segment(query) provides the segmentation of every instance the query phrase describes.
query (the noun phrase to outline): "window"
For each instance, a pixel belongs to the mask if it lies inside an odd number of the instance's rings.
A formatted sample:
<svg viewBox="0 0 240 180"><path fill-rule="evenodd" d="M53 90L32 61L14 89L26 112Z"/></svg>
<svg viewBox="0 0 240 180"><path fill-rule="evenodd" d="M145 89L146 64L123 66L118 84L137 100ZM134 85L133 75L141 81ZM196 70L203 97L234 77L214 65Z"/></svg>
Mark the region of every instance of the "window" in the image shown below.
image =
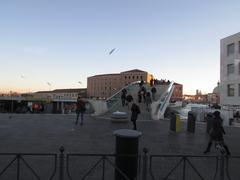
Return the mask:
<svg viewBox="0 0 240 180"><path fill-rule="evenodd" d="M127 79L127 76L125 76L125 79Z"/></svg>
<svg viewBox="0 0 240 180"><path fill-rule="evenodd" d="M240 40L239 42L238 45L239 43L238 50L240 54Z"/></svg>
<svg viewBox="0 0 240 180"><path fill-rule="evenodd" d="M238 84L238 94L240 97L240 84Z"/></svg>
<svg viewBox="0 0 240 180"><path fill-rule="evenodd" d="M228 64L227 67L227 75L235 73L234 72L234 64Z"/></svg>
<svg viewBox="0 0 240 180"><path fill-rule="evenodd" d="M129 80L131 77L132 76L129 76Z"/></svg>
<svg viewBox="0 0 240 180"><path fill-rule="evenodd" d="M238 73L240 76L240 61L238 64Z"/></svg>
<svg viewBox="0 0 240 180"><path fill-rule="evenodd" d="M228 84L227 88L229 88L227 90L228 96L234 96L234 85L232 84Z"/></svg>
<svg viewBox="0 0 240 180"><path fill-rule="evenodd" d="M134 76L131 78L134 79L136 77Z"/></svg>
<svg viewBox="0 0 240 180"><path fill-rule="evenodd" d="M227 45L227 54L228 56L234 54L234 43Z"/></svg>

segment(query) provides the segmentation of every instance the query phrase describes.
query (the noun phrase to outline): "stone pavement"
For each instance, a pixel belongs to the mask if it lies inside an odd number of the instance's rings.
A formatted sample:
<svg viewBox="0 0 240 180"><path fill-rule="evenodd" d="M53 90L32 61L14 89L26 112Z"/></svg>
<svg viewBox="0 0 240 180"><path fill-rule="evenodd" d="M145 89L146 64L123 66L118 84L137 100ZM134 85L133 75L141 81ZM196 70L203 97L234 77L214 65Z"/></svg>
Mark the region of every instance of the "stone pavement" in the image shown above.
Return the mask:
<svg viewBox="0 0 240 180"><path fill-rule="evenodd" d="M125 128L132 128L132 124L130 121L126 123L114 123L107 119L100 119L88 116L85 117L85 121L83 126L77 125L77 127L74 123L76 115L32 114L14 114L10 120L8 114L0 114L0 137L1 145L0 152L23 152L28 153L32 152L36 153L43 152L53 153L58 152L59 146L64 146L69 153L114 153L115 139L113 132L115 130ZM160 154L194 154L198 155L202 153L207 144L208 138L205 124L196 124L196 132L193 134L186 132L186 123L181 121L181 130L179 133L169 132L169 121L167 120L156 121L150 120L146 120L144 121L137 121L138 130L144 134L142 136L139 140L139 148L147 147L151 153ZM225 127L226 132L225 139L233 155L238 155L240 150L240 145L239 141L240 133L240 129L236 127Z"/></svg>
<svg viewBox="0 0 240 180"><path fill-rule="evenodd" d="M0 114L0 153L59 153L59 147L63 145L66 149L66 153L106 153L113 154L115 149L115 138L112 131L119 129L132 128L132 125L130 121L125 123L114 123L107 119L86 116L83 127L78 124L77 127L74 123L76 116L74 115L38 114L13 114L10 119L8 114ZM138 130L143 133L139 140L139 152L145 147L149 149L150 154L176 154L197 155L201 155L208 143L208 137L205 124L196 124L196 132L193 134L186 132L186 122L181 122L181 130L179 133L169 132L169 121L167 120L156 121L148 120L137 121ZM240 147L239 139L240 135L240 129L235 127L225 127L226 132L225 139L233 155L239 155ZM212 148L211 155L215 155L216 151Z"/></svg>

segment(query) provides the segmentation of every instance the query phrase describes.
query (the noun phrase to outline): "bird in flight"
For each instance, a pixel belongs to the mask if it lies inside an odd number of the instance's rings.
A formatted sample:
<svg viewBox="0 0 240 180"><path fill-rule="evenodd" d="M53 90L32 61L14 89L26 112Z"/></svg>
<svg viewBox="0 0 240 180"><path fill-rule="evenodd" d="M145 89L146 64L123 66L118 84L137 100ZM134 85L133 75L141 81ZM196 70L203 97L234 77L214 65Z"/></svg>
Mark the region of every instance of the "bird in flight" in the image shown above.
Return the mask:
<svg viewBox="0 0 240 180"><path fill-rule="evenodd" d="M47 82L48 85L51 86L51 83Z"/></svg>
<svg viewBox="0 0 240 180"><path fill-rule="evenodd" d="M109 52L109 56L110 55L115 51L115 48L113 49Z"/></svg>

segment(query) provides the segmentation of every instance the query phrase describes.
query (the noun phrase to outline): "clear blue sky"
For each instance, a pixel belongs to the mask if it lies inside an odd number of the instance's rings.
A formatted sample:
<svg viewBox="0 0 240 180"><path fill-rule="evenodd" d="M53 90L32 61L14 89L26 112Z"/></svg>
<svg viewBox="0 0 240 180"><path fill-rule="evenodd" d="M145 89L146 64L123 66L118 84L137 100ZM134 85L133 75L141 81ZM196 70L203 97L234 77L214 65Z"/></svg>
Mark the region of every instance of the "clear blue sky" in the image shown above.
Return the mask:
<svg viewBox="0 0 240 180"><path fill-rule="evenodd" d="M150 72L157 78L169 79L184 85L184 93L193 94L199 89L206 93L211 92L216 85L220 77L220 39L240 31L239 19L240 15L240 0L234 0L106 0L0 0L0 60L1 64L0 79L0 91L9 92L10 90L22 92L44 90L60 88L73 88L86 87L87 77L97 74L108 73L115 73L136 68ZM117 50L111 55L107 54L113 47ZM51 83L50 87L47 82Z"/></svg>

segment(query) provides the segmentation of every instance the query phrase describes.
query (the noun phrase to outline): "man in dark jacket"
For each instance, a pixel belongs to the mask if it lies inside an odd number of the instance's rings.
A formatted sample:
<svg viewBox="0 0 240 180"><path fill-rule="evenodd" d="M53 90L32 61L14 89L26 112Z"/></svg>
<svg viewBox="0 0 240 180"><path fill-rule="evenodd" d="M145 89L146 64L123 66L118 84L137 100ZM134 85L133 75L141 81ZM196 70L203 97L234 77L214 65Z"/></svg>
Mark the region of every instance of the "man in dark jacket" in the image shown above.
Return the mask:
<svg viewBox="0 0 240 180"><path fill-rule="evenodd" d="M75 123L77 126L79 117L80 113L81 115L81 121L80 125L83 125L83 122L84 118L83 117L86 110L85 106L85 102L84 101L81 97L82 96L78 95L76 106L77 106L76 110L77 116Z"/></svg>
<svg viewBox="0 0 240 180"><path fill-rule="evenodd" d="M132 114L131 115L131 120L133 124L133 129L136 130L137 129L136 125L136 121L138 117L138 114L142 113L140 111L140 110L139 106L137 104L133 103L131 109Z"/></svg>
<svg viewBox="0 0 240 180"><path fill-rule="evenodd" d="M212 145L212 141L214 141L221 142L227 153L227 155L230 155L231 154L227 146L224 141L223 134L225 134L225 131L222 125L223 120L222 119L220 116L220 112L219 111L215 111L213 114L212 125L212 129L210 129L210 140L208 144L207 148L204 152L204 154L210 152L211 147Z"/></svg>
<svg viewBox="0 0 240 180"><path fill-rule="evenodd" d="M120 92L123 93L121 95L122 105L124 108L125 104L126 98L127 91L128 90L124 89Z"/></svg>
<svg viewBox="0 0 240 180"><path fill-rule="evenodd" d="M129 106L130 108L132 101L133 103L133 98L131 94L129 93L126 97L127 105L129 110Z"/></svg>
<svg viewBox="0 0 240 180"><path fill-rule="evenodd" d="M152 98L153 102L155 100L155 96L157 91L155 87L154 86L151 88Z"/></svg>

